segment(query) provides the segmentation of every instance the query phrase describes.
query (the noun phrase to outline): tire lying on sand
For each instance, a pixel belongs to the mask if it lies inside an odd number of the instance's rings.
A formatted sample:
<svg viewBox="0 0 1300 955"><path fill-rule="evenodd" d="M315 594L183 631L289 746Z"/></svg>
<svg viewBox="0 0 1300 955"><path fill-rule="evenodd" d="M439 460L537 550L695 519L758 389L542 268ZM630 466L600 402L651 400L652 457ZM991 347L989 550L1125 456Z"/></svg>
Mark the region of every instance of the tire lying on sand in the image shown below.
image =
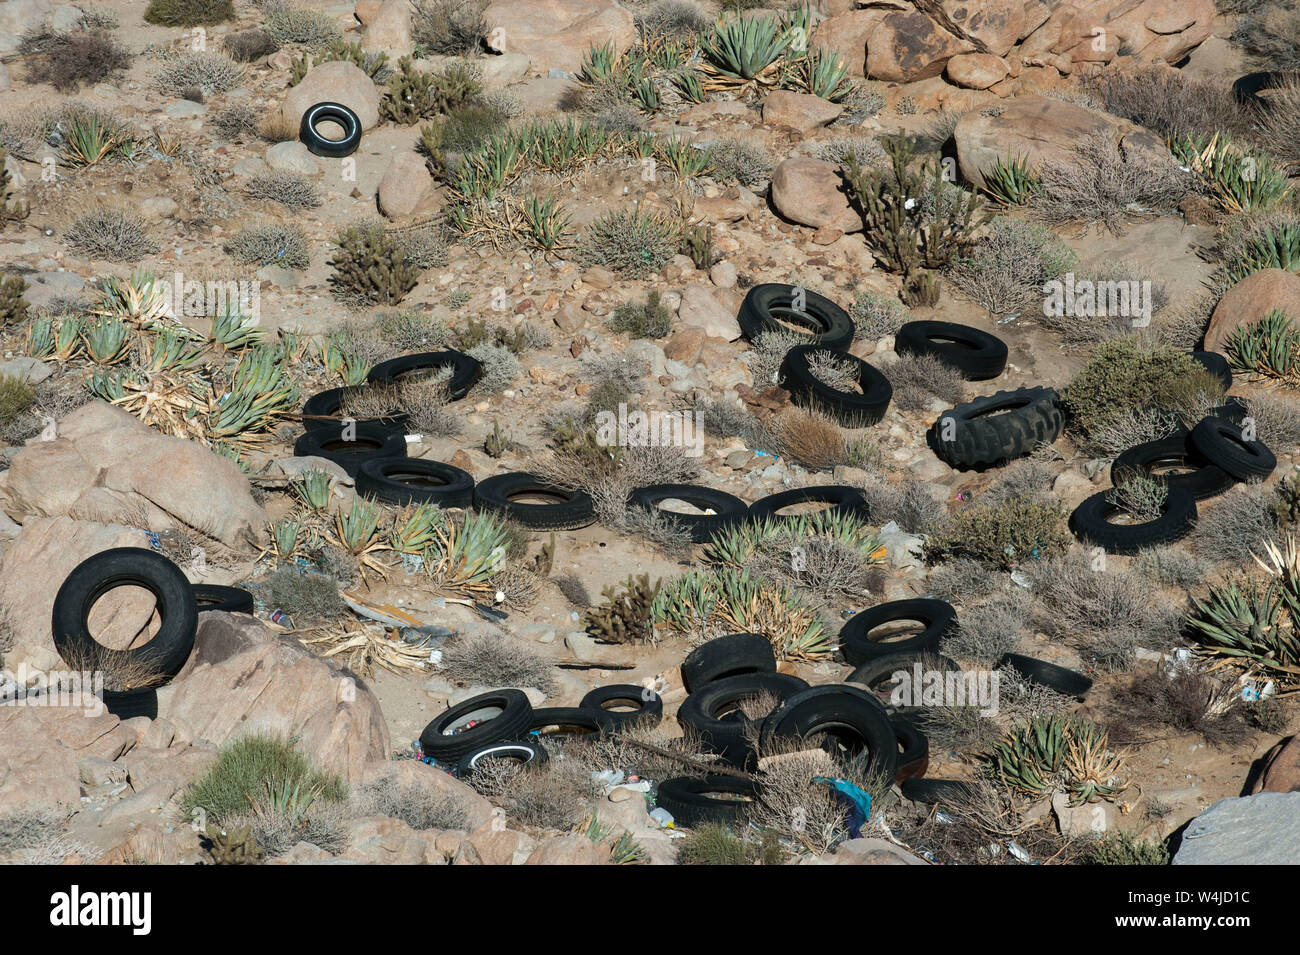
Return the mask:
<svg viewBox="0 0 1300 955"><path fill-rule="evenodd" d="M847 661L857 666L875 658L907 653L937 652L941 642L957 625L956 612L952 605L944 601L924 597L883 603L856 614L846 622L839 635L841 651ZM871 632L885 625L899 622L913 622L921 624L920 632L902 639L871 639Z"/></svg>
<svg viewBox="0 0 1300 955"><path fill-rule="evenodd" d="M865 752L869 755L867 773L879 773L882 778L893 779L897 771L899 752L897 736L885 709L875 696L862 688L844 684L811 687L790 696L762 722L762 751L771 751L776 738L811 740L821 737L823 748L835 755L838 751L853 756Z"/></svg>
<svg viewBox="0 0 1300 955"><path fill-rule="evenodd" d="M748 805L761 798L759 785L755 780L726 775L701 777L680 777L667 779L659 784L656 797L657 805L670 813L677 825L690 828L708 824L735 825L745 815Z"/></svg>
<svg viewBox="0 0 1300 955"><path fill-rule="evenodd" d="M305 402L301 414L304 426L307 430L336 425L342 421L342 407L345 396L350 393L357 393L363 386L332 388L314 395ZM405 431L409 423L409 415L400 411L376 418L356 419L358 423L376 425L393 430Z"/></svg>
<svg viewBox="0 0 1300 955"><path fill-rule="evenodd" d="M748 518L749 508L742 500L725 492L701 486L674 484L660 484L634 489L630 495L627 504L651 511L662 510L661 503L670 500L680 500L710 514L693 514L663 511L684 527L695 543L707 543L719 532Z"/></svg>
<svg viewBox="0 0 1300 955"><path fill-rule="evenodd" d="M461 778L469 777L485 760L504 759L517 763L521 767L535 768L547 763L549 759L548 751L535 739L527 740L495 742L481 745L462 757L457 765L455 775Z"/></svg>
<svg viewBox="0 0 1300 955"><path fill-rule="evenodd" d="M1002 374L1008 360L1008 349L1005 342L993 335L970 326L938 321L917 321L904 324L895 335L895 352L900 355L928 355L938 359L956 369L966 380L990 380Z"/></svg>
<svg viewBox="0 0 1300 955"><path fill-rule="evenodd" d="M813 292L803 290L804 307L801 312L794 308L795 286L773 283L755 285L745 296L738 315L738 323L745 339L752 342L765 332L786 330L782 322L809 329L808 344L837 351L845 351L852 342L855 330L851 319L845 311L833 302Z"/></svg>
<svg viewBox="0 0 1300 955"><path fill-rule="evenodd" d="M1154 521L1132 524L1111 523L1107 518L1124 510L1109 500L1110 491L1099 492L1086 499L1073 512L1069 520L1070 529L1080 541L1099 547L1112 554L1131 555L1148 548L1171 544L1186 537L1194 527L1197 515L1196 502L1189 492L1181 488L1169 487L1165 503L1160 515Z"/></svg>
<svg viewBox="0 0 1300 955"><path fill-rule="evenodd" d="M999 661L999 666L1009 666L1030 682L1053 690L1059 693L1082 700L1091 688L1093 681L1082 673L1044 661L1014 653L1007 653Z"/></svg>
<svg viewBox="0 0 1300 955"><path fill-rule="evenodd" d="M955 468L967 470L983 470L1029 454L1041 444L1055 442L1064 429L1064 417L1057 403L1057 393L1051 388L1023 388L1000 392L958 405L941 415L927 431L927 443L939 459Z"/></svg>
<svg viewBox="0 0 1300 955"><path fill-rule="evenodd" d="M816 346L796 346L788 351L781 365L782 385L790 394L794 403L826 413L844 427L861 428L876 424L884 417L892 397L892 385L880 371L861 359L849 354L838 354L839 359L853 365L855 369L855 381L861 391L840 391L824 383L813 375L809 363L811 353L827 350Z"/></svg>
<svg viewBox="0 0 1300 955"><path fill-rule="evenodd" d="M51 623L54 646L65 662L77 669L84 663L104 661L104 668L139 669L152 674L163 683L176 675L187 662L194 644L199 612L193 587L178 566L161 555L145 548L116 548L100 552L77 565L60 586L53 605ZM110 591L127 585L151 592L160 626L152 638L141 646L124 650L111 649L97 642L89 629L89 617L96 603Z"/></svg>
<svg viewBox="0 0 1300 955"><path fill-rule="evenodd" d="M421 458L403 457L366 459L359 468L355 480L358 494L387 503L401 506L417 503L431 503L443 508L469 508L473 505L474 479L468 472L448 464Z"/></svg>
<svg viewBox="0 0 1300 955"><path fill-rule="evenodd" d="M199 613L210 611L253 614L255 607L254 596L246 590L235 587L200 584L194 584L192 588Z"/></svg>
<svg viewBox="0 0 1300 955"><path fill-rule="evenodd" d="M932 650L921 650L893 652L867 659L848 675L843 682L857 684L869 690L879 699L893 718L913 715L923 710L923 705L917 702L905 703L901 701L896 704L892 702L894 686L893 675L901 671L911 679L915 668L919 663L923 670L940 670L946 673L959 673L962 669L955 661Z"/></svg>
<svg viewBox="0 0 1300 955"><path fill-rule="evenodd" d="M631 724L643 724L647 726L656 726L663 720L663 700L654 691L638 685L618 684L597 688L586 694L580 702L579 709L600 712L611 727L621 727ZM632 706L631 710L614 709L615 706Z"/></svg>
<svg viewBox="0 0 1300 955"><path fill-rule="evenodd" d="M479 510L496 512L525 527L542 530L569 530L583 528L595 522L594 503L586 492L559 487L527 472L510 472L485 479L474 488L474 506ZM540 496L555 499L550 503L541 504L514 500L525 496Z"/></svg>
<svg viewBox="0 0 1300 955"><path fill-rule="evenodd" d="M480 747L490 744L516 741L526 737L528 728L533 716L533 710L526 695L518 689L502 689L479 695L451 707L429 723L421 733L420 742L424 755L435 759L440 763L455 766L460 760Z"/></svg>
<svg viewBox="0 0 1300 955"><path fill-rule="evenodd" d="M697 734L704 745L734 766L744 767L753 759L752 741L759 737L763 718L749 718L744 715L739 705L746 700L770 696L779 702L809 687L805 681L789 674L771 673L754 673L728 677L710 682L689 695L679 708L676 717L679 724Z"/></svg>
<svg viewBox="0 0 1300 955"><path fill-rule="evenodd" d="M693 694L715 681L737 676L764 673L776 673L776 661L770 640L762 634L736 633L715 638L698 646L687 655L680 667L683 683L688 693Z"/></svg>
<svg viewBox="0 0 1300 955"><path fill-rule="evenodd" d="M342 103L322 102L313 105L305 110L300 123L299 138L311 153L324 157L339 158L349 156L359 148L362 136L362 124L356 113ZM335 139L326 137L316 127L325 122L336 123L344 129L342 137Z"/></svg>
<svg viewBox="0 0 1300 955"><path fill-rule="evenodd" d="M1192 431L1189 440L1191 445L1201 457L1241 481L1260 480L1271 475L1277 464L1276 457L1268 447L1258 440L1246 440L1241 427L1226 419L1215 417L1206 417Z"/></svg>
<svg viewBox="0 0 1300 955"><path fill-rule="evenodd" d="M361 466L366 460L385 458L404 458L407 454L407 442L402 432L379 425L359 423L315 428L306 432L297 439L294 446L294 455L300 457L322 457L339 465L351 477L355 479Z"/></svg>
<svg viewBox="0 0 1300 955"><path fill-rule="evenodd" d="M1223 493L1237 483L1237 479L1217 466L1209 463L1192 447L1187 432L1159 440L1138 445L1123 452L1113 460L1110 471L1112 485L1118 485L1135 475L1147 478L1170 487L1178 487L1188 492L1198 501L1209 499Z"/></svg>
<svg viewBox="0 0 1300 955"><path fill-rule="evenodd" d="M754 520L780 516L779 512L785 508L806 503L814 503L830 505L826 509L842 514L854 516L868 522L870 518L870 511L863 493L859 488L845 485L821 485L794 489L773 494L760 499L749 506L749 517Z"/></svg>
<svg viewBox="0 0 1300 955"><path fill-rule="evenodd" d="M442 351L401 356L377 364L369 372L366 380L372 383L406 383L449 367L451 375L446 384L449 399L454 401L464 398L474 384L481 378L483 371L481 363L471 356L460 351L446 350Z"/></svg>

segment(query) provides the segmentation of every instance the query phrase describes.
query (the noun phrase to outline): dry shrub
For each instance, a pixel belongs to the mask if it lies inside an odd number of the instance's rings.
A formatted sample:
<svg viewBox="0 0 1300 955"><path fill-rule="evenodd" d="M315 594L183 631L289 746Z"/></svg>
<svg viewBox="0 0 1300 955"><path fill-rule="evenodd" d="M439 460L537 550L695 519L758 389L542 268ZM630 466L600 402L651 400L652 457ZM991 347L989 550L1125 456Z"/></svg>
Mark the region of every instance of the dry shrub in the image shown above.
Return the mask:
<svg viewBox="0 0 1300 955"><path fill-rule="evenodd" d="M465 685L479 685L491 688L512 687L533 687L548 693L555 687L555 672L551 663L520 642L498 634L486 633L459 637L444 648L442 662L443 671L450 678Z"/></svg>
<svg viewBox="0 0 1300 955"><path fill-rule="evenodd" d="M1216 561L1253 568L1255 555L1263 555L1266 544L1279 542L1280 537L1273 509L1274 494L1272 490L1260 485L1235 487L1215 500L1198 506L1198 516L1192 542L1198 554Z"/></svg>
<svg viewBox="0 0 1300 955"><path fill-rule="evenodd" d="M473 788L505 811L508 817L527 829L538 830L569 830L579 824L587 813L587 803L598 794L589 770L574 760L552 760L540 767L523 767L515 761L502 759L481 760L468 781Z"/></svg>
<svg viewBox="0 0 1300 955"><path fill-rule="evenodd" d="M965 395L965 382L961 374L954 367L932 355L907 354L899 356L898 360L888 366L888 377L893 389L894 403L903 410L920 411L929 408L932 402L937 400L949 407L961 402Z"/></svg>
<svg viewBox="0 0 1300 955"><path fill-rule="evenodd" d="M109 34L92 32L54 33L42 32L41 34L24 36L22 44L36 46L40 51L29 61L28 78L33 83L48 82L62 93L75 92L83 85L93 85L110 79L126 70L131 62L131 54Z"/></svg>
<svg viewBox="0 0 1300 955"><path fill-rule="evenodd" d="M956 632L943 640L943 651L946 655L987 665L993 664L1005 654L1018 649L1021 638L1029 633L1030 600L1022 590L1015 588L995 596L985 603L963 610Z"/></svg>
<svg viewBox="0 0 1300 955"><path fill-rule="evenodd" d="M1004 577L980 562L967 558L960 558L934 568L927 581L928 591L938 598L955 604L990 596L1004 587Z"/></svg>
<svg viewBox="0 0 1300 955"><path fill-rule="evenodd" d="M773 443L773 448L782 456L812 470L827 470L846 462L847 452L844 436L836 422L822 413L809 409L791 407L783 410L766 422L767 430Z"/></svg>
<svg viewBox="0 0 1300 955"><path fill-rule="evenodd" d="M146 661L110 649L92 640L87 644L80 644L70 649L64 659L68 669L76 672L103 673L105 691L120 692L158 687L167 682L167 675Z"/></svg>
<svg viewBox="0 0 1300 955"><path fill-rule="evenodd" d="M1169 673L1157 664L1132 677L1124 692L1115 695L1113 704L1117 711L1111 722L1111 739L1118 744L1137 744L1151 742L1154 727L1198 735L1214 746L1237 744L1250 735L1240 700L1232 682L1186 666L1177 666Z"/></svg>
<svg viewBox="0 0 1300 955"><path fill-rule="evenodd" d="M469 809L464 801L429 787L414 785L400 786L390 777L380 777L374 781L359 787L353 791L353 804L357 812L365 816L382 815L399 819L415 830L467 830L471 820Z"/></svg>
<svg viewBox="0 0 1300 955"><path fill-rule="evenodd" d="M1089 85L1105 112L1131 120L1156 132L1165 140L1186 134L1203 135L1217 130L1237 135L1249 130L1249 116L1240 107L1227 84L1207 82L1190 78L1183 70L1169 70L1162 65L1123 70L1109 69L1100 72Z"/></svg>
<svg viewBox="0 0 1300 955"><path fill-rule="evenodd" d="M881 526L893 522L908 533L921 534L929 533L942 523L946 516L946 506L932 494L926 484L914 475L905 473L891 477L877 470L867 470L865 478L854 482L862 491L867 502L873 523Z"/></svg>

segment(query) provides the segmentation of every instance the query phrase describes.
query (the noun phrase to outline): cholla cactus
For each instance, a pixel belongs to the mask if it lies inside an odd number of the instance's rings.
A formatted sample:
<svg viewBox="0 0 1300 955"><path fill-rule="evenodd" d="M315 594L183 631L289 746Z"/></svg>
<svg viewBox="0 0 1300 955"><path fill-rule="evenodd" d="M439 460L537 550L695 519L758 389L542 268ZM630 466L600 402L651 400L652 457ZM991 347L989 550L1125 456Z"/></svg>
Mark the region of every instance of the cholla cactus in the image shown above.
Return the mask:
<svg viewBox="0 0 1300 955"><path fill-rule="evenodd" d="M647 573L638 578L628 577L621 592L611 585L601 591L607 602L602 607L589 610L584 621L585 628L595 637L614 643L638 643L643 644L655 642L652 608L659 589L658 581L652 588Z"/></svg>

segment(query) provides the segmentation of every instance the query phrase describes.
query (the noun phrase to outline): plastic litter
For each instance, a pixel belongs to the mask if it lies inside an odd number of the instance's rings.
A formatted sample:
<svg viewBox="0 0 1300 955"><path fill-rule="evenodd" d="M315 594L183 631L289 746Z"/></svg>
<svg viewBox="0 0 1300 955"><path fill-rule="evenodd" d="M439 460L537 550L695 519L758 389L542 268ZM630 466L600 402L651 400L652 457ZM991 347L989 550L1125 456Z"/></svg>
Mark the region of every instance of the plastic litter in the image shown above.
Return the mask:
<svg viewBox="0 0 1300 955"><path fill-rule="evenodd" d="M1008 841L1006 846L1011 855L1019 861L1025 864L1034 864L1030 855L1014 841Z"/></svg>
<svg viewBox="0 0 1300 955"><path fill-rule="evenodd" d="M674 828L674 817L665 809L661 807L657 807L649 812L649 816L662 828Z"/></svg>
<svg viewBox="0 0 1300 955"><path fill-rule="evenodd" d="M274 623L287 629L293 629L293 623L291 617L286 613L279 609L275 609L270 615L270 620Z"/></svg>

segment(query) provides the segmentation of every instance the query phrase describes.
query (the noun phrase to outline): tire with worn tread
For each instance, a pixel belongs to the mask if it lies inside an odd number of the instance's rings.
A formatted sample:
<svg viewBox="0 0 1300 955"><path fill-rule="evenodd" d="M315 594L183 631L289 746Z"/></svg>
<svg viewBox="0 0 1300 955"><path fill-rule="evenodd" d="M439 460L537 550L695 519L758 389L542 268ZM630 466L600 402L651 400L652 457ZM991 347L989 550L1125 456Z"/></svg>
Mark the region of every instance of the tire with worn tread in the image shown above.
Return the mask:
<svg viewBox="0 0 1300 955"><path fill-rule="evenodd" d="M604 710L596 711L574 707L534 708L527 730L529 737L567 739L582 739L598 737L612 728L614 724ZM553 732L542 732L553 727Z"/></svg>
<svg viewBox="0 0 1300 955"><path fill-rule="evenodd" d="M965 470L981 470L996 466L1029 454L1041 444L1051 444L1059 438L1064 428L1064 416L1059 406L1057 393L1051 388L1040 387L999 392L961 404L942 414L927 431L927 443L939 459L955 468ZM950 427L952 440L944 440Z"/></svg>
<svg viewBox="0 0 1300 955"><path fill-rule="evenodd" d="M341 406L344 396L350 392L354 392L365 386L332 388L315 394L304 403L301 416L305 429L309 430L336 424L342 420ZM409 423L409 415L400 411L377 418L357 419L358 423L373 424L393 430L405 431Z"/></svg>
<svg viewBox="0 0 1300 955"><path fill-rule="evenodd" d="M672 499L681 500L701 510L714 510L714 514L688 514L665 511L688 532L695 543L707 543L719 532L747 519L750 510L744 501L726 492L696 485L660 484L634 489L630 495L627 504L655 512L663 501Z"/></svg>
<svg viewBox="0 0 1300 955"><path fill-rule="evenodd" d="M654 691L638 685L616 684L594 689L586 694L579 703L580 709L602 713L610 725L620 727L632 724L643 724L647 726L657 726L663 719L663 703L661 697ZM618 704L631 704L636 708L628 711L614 710L608 707Z"/></svg>
<svg viewBox="0 0 1300 955"><path fill-rule="evenodd" d="M487 744L519 740L525 737L533 716L533 709L527 697L520 689L501 689L482 694L454 705L431 721L421 733L420 742L424 755L435 759L441 764L454 766L468 754ZM471 721L477 724L471 727L464 725Z"/></svg>
<svg viewBox="0 0 1300 955"><path fill-rule="evenodd" d="M1204 460L1190 444L1189 436L1185 433L1138 445L1123 452L1114 459L1110 470L1112 485L1123 483L1127 476L1137 475L1168 486L1181 488L1189 492L1197 501L1210 499L1230 489L1238 481L1233 476ZM1154 473L1157 468L1180 468L1182 473Z"/></svg>
<svg viewBox="0 0 1300 955"><path fill-rule="evenodd" d="M735 706L747 698L770 694L780 701L808 688L806 681L792 675L776 673L752 673L713 681L689 695L679 708L676 717L679 724L697 734L704 745L734 766L743 767L752 760L751 738L757 738L763 720L749 720Z"/></svg>
<svg viewBox="0 0 1300 955"><path fill-rule="evenodd" d="M671 814L676 825L691 828L709 824L730 826L738 823L744 817L747 804L760 798L760 789L757 781L736 776L718 775L703 777L678 777L665 780L659 784L656 797L657 805ZM742 798L715 798L718 796L733 796Z"/></svg>
<svg viewBox="0 0 1300 955"><path fill-rule="evenodd" d="M235 587L204 584L196 584L192 586L198 612L220 612L253 614L255 607L254 597L249 591Z"/></svg>
<svg viewBox="0 0 1300 955"><path fill-rule="evenodd" d="M404 458L407 454L407 442L404 433L385 426L358 422L355 426L354 440L343 440L343 427L314 428L299 436L294 445L294 455L298 457L322 457L339 465L351 477L355 479L362 464L367 460L386 458Z"/></svg>
<svg viewBox="0 0 1300 955"><path fill-rule="evenodd" d="M1189 440L1192 446L1201 457L1241 481L1261 480L1271 475L1277 464L1276 457L1268 447L1258 440L1245 441L1241 427L1223 418L1207 417L1193 428Z"/></svg>
<svg viewBox="0 0 1300 955"><path fill-rule="evenodd" d="M866 771L888 779L894 779L898 762L897 738L887 713L877 698L866 690L845 683L813 687L790 696L762 722L763 750L770 749L772 741L779 738L805 739L818 734L827 734L852 754L866 750L870 755L870 763Z"/></svg>
<svg viewBox="0 0 1300 955"><path fill-rule="evenodd" d="M456 768L455 775L460 778L465 778L473 774L482 760L500 758L512 759L518 762L521 768L535 768L546 764L549 759L549 754L542 744L535 739L488 743L478 747L461 758Z"/></svg>
<svg viewBox="0 0 1300 955"><path fill-rule="evenodd" d="M829 505L826 510L860 518L865 522L870 520L870 511L864 495L861 489L846 485L816 485L784 491L764 497L749 506L749 517L754 520L770 517L779 517L779 510L803 503L817 503Z"/></svg>
<svg viewBox="0 0 1300 955"><path fill-rule="evenodd" d="M926 598L914 598L883 603L860 612L848 620L839 633L841 650L846 660L856 666L874 658L904 653L928 652L937 653L942 639L957 626L956 612L952 605L944 601ZM899 621L913 621L923 625L922 632L901 640L891 641L872 641L869 633L882 625Z"/></svg>
<svg viewBox="0 0 1300 955"><path fill-rule="evenodd" d="M890 653L868 659L859 665L842 682L862 685L876 695L894 718L913 715L923 710L922 704L894 705L887 700L881 690L881 684L886 683L893 674L901 670L910 674L916 664L920 663L927 669L938 667L947 672L957 672L962 669L955 661L932 650L917 650Z"/></svg>
<svg viewBox="0 0 1300 955"><path fill-rule="evenodd" d="M356 474L356 489L358 494L390 504L402 506L418 503L431 503L443 508L457 508L466 509L472 506L474 493L474 479L468 472L445 463L421 458L396 457L365 460Z"/></svg>
<svg viewBox="0 0 1300 955"><path fill-rule="evenodd" d="M1015 653L1007 653L999 661L999 666L1009 666L1030 682L1054 690L1059 693L1082 700L1092 687L1093 681L1088 677L1080 672L1041 660Z"/></svg>
<svg viewBox="0 0 1300 955"><path fill-rule="evenodd" d="M459 351L445 350L443 351L406 355L387 360L372 367L367 376L367 381L373 383L387 383L398 382L409 376L434 369L451 367L452 373L447 385L449 400L462 400L483 374L483 366L474 357Z"/></svg>

